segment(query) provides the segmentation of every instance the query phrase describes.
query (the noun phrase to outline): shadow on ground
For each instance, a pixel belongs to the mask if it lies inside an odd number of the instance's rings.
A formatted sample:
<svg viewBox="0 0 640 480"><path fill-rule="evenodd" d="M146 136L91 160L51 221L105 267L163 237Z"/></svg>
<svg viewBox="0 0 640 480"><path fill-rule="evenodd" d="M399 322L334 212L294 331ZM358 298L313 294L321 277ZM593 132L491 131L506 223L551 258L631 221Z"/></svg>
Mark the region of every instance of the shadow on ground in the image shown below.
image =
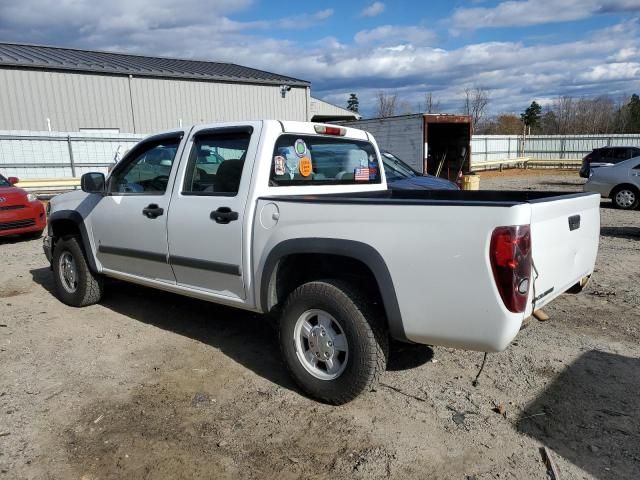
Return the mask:
<svg viewBox="0 0 640 480"><path fill-rule="evenodd" d="M600 480L611 480L640 478L640 359L593 350L582 355L552 382L544 392L528 405L518 422L518 430L536 439L566 459Z"/></svg>
<svg viewBox="0 0 640 480"><path fill-rule="evenodd" d="M41 235L40 236L24 234L25 235L16 235L0 236L0 246L6 244L26 243L27 242L39 239Z"/></svg>
<svg viewBox="0 0 640 480"><path fill-rule="evenodd" d="M640 227L627 227L623 226L621 227L601 227L601 235L612 237L623 238L635 238L640 239Z"/></svg>
<svg viewBox="0 0 640 480"><path fill-rule="evenodd" d="M270 317L133 284L108 279L105 288L105 296L100 304L117 313L147 324L193 339L221 350L226 355L262 377L287 389L295 390L295 386L287 373L281 359L275 320ZM405 370L422 365L433 357L433 350L423 345L411 345L392 342L389 363L389 370ZM52 273L47 267L31 270L33 280L54 295L54 285Z"/></svg>
<svg viewBox="0 0 640 480"><path fill-rule="evenodd" d="M569 186L573 187L582 186L583 182L579 180L574 180L576 181L546 181L540 182L541 185L558 186Z"/></svg>

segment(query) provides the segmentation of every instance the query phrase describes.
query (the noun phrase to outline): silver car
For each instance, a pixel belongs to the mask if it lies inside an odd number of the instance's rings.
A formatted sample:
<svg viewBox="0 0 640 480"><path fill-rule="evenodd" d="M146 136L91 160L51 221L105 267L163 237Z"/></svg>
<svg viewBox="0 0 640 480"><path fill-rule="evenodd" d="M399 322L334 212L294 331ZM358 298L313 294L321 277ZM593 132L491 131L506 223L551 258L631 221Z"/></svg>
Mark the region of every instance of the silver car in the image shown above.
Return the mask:
<svg viewBox="0 0 640 480"><path fill-rule="evenodd" d="M611 198L615 207L622 209L629 210L637 208L640 203L640 156L638 156L621 162L615 165L595 169L591 169L589 178L587 182L584 186L584 191L600 193L602 197Z"/></svg>

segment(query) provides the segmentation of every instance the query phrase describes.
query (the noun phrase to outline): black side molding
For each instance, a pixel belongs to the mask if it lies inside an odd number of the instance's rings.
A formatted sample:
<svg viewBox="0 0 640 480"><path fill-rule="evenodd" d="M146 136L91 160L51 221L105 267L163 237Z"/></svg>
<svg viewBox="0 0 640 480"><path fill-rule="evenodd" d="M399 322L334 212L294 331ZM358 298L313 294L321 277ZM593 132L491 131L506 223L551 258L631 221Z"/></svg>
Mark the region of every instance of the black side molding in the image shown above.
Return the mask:
<svg viewBox="0 0 640 480"><path fill-rule="evenodd" d="M217 272L237 276L241 276L240 266L236 265L210 261L195 259L187 257L174 256L170 256L169 259L170 264L180 266Z"/></svg>
<svg viewBox="0 0 640 480"><path fill-rule="evenodd" d="M159 253L141 250L124 248L102 245L97 248L100 253L116 255L174 265L238 276L241 276L240 266L236 265L178 256L170 255L167 259L167 255Z"/></svg>
<svg viewBox="0 0 640 480"><path fill-rule="evenodd" d="M128 257L164 263L167 263L167 259L165 254L141 250L124 248L103 245L99 245L98 252L102 253Z"/></svg>

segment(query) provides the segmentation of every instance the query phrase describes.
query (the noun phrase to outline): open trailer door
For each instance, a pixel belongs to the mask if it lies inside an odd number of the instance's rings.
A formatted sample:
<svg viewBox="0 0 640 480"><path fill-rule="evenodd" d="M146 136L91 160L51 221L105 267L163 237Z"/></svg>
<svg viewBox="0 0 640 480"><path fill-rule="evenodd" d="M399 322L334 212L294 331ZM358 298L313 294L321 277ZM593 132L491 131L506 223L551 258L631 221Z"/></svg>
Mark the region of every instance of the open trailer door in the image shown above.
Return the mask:
<svg viewBox="0 0 640 480"><path fill-rule="evenodd" d="M467 115L429 114L424 114L424 129L425 159L424 172L456 182L462 174L470 173L471 148L471 118Z"/></svg>

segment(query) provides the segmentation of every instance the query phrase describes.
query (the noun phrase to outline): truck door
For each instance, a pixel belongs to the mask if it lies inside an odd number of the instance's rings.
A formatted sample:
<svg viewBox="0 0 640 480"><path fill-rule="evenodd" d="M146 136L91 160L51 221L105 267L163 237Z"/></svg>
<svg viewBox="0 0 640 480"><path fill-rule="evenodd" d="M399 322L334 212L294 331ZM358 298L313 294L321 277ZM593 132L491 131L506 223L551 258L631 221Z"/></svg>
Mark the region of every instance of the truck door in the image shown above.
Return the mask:
<svg viewBox="0 0 640 480"><path fill-rule="evenodd" d="M174 283L176 279L168 262L167 229L167 211L171 194L171 186L175 176L177 155L182 138L182 132L153 137L137 145L115 168L107 183L107 194L99 201L90 214L90 223L98 258L104 269Z"/></svg>
<svg viewBox="0 0 640 480"><path fill-rule="evenodd" d="M246 299L243 269L244 236L243 231L244 217L260 125L256 123L248 126L224 127L195 131L187 145L188 160L176 182L168 223L169 257L178 284L237 299Z"/></svg>

